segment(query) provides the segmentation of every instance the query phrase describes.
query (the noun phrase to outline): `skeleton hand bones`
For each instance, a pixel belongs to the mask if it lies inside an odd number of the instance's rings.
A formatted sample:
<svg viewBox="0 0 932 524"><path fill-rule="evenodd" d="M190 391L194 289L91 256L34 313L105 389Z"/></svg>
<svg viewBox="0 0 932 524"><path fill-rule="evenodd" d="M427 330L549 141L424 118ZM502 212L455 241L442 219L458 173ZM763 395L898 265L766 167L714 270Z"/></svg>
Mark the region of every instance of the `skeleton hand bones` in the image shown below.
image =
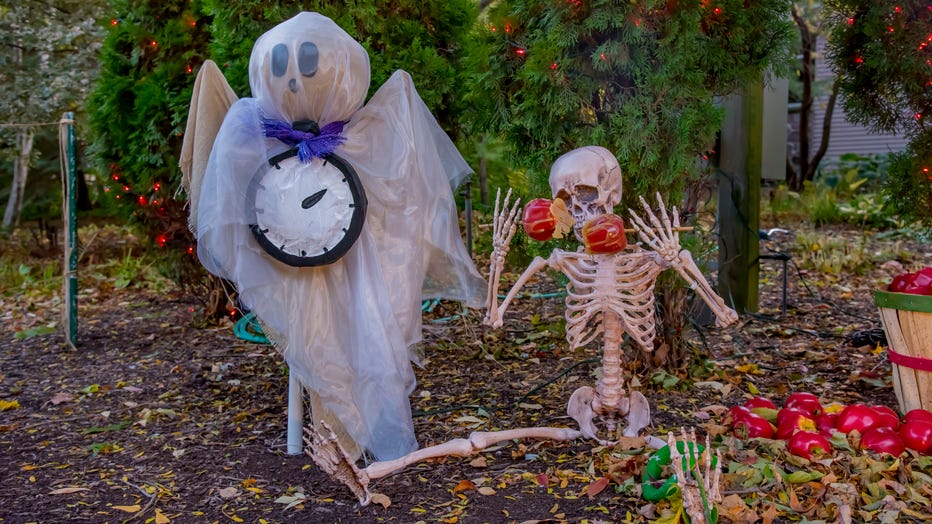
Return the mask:
<svg viewBox="0 0 932 524"><path fill-rule="evenodd" d="M658 254L662 260L676 271L700 295L716 316L718 326L723 327L730 325L738 319L737 313L725 304L723 300L711 287L695 263L689 251L682 248L679 241L680 222L677 209L674 205L669 215L664 205L661 195L656 193L660 211L660 218L653 212L642 196L640 199L643 209L650 222L650 226L633 210L629 209L635 229L640 239ZM670 214L673 218L671 223Z"/></svg>
<svg viewBox="0 0 932 524"><path fill-rule="evenodd" d="M493 234L493 250L490 257L490 264L488 293L486 303L486 315L484 323L495 328L501 327L503 323L501 312L498 306L498 289L500 277L504 264L505 258L509 250L510 243L515 233L517 225L515 221L520 205L520 198L516 199L513 205L509 208L511 189L506 193L504 201L500 208L500 188L497 193L494 211Z"/></svg>

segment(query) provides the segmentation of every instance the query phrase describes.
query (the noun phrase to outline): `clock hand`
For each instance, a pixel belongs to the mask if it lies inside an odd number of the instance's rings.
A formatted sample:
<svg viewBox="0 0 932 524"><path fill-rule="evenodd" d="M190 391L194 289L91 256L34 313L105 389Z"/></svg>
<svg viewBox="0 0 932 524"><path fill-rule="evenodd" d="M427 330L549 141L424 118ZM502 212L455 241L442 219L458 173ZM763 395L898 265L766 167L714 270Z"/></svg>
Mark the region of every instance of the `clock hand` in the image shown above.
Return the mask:
<svg viewBox="0 0 932 524"><path fill-rule="evenodd" d="M323 189L318 192L312 195L305 198L302 202L302 209L308 209L318 203L323 197L327 190L328 189Z"/></svg>

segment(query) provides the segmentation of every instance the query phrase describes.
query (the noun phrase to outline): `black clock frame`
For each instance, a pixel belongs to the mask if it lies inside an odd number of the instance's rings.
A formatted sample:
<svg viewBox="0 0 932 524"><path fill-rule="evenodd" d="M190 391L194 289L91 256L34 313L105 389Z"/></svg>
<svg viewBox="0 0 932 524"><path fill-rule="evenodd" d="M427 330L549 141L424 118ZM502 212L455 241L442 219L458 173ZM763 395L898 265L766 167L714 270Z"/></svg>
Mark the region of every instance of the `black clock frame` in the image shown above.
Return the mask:
<svg viewBox="0 0 932 524"><path fill-rule="evenodd" d="M287 253L268 239L258 225L255 206L256 192L261 181L261 173L257 174L248 188L246 197L250 223L249 227L257 241L264 251L278 261L292 267L315 267L331 264L344 256L357 240L362 230L366 218L367 200L365 191L356 171L347 161L334 153L322 156L325 163L330 163L342 173L347 181L354 200L354 208L350 223L343 238L330 250L325 249L323 254L308 257ZM269 159L270 169L280 169L279 162L298 155L298 151L296 146Z"/></svg>

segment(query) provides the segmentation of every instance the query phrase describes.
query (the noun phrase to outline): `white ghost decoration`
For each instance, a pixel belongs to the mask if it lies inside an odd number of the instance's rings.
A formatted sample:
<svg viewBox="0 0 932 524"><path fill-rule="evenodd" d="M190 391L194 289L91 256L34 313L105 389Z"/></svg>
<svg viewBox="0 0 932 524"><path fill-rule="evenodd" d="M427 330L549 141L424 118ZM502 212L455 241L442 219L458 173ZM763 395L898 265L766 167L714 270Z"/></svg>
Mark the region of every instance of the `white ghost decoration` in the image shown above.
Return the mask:
<svg viewBox="0 0 932 524"><path fill-rule="evenodd" d="M362 46L327 17L305 11L271 29L257 40L250 57L249 76L253 97L236 100L218 68L206 62L195 86L181 161L192 209L191 223L198 237L198 257L209 271L236 284L242 304L255 313L293 371L312 395L316 419L334 417L355 445L381 461L399 457L417 448L408 398L414 387L411 346L421 340L421 300L445 297L480 307L486 288L460 237L453 190L472 172L416 92L409 74L399 70L365 103L370 80L369 58ZM329 152L307 159L295 158L292 144L266 135L270 122L311 131L331 141ZM305 260L328 251L354 226L358 235L341 256L304 265ZM348 190L344 174L350 171L357 176L362 196ZM362 222L354 215L360 206L365 208Z"/></svg>

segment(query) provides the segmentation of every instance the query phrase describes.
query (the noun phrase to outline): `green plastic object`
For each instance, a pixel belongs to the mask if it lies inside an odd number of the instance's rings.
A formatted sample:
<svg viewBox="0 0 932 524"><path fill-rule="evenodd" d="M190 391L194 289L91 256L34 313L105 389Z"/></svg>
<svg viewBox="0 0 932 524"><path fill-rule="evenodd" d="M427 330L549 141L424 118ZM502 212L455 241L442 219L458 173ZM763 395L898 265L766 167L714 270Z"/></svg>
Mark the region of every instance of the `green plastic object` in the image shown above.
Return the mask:
<svg viewBox="0 0 932 524"><path fill-rule="evenodd" d="M671 463L669 444L656 451L647 462L642 478L642 497L651 502L657 502L669 498L678 493L677 478L675 474L662 480L663 468ZM683 456L682 460L683 469L687 471L694 467L696 459L706 449L702 445L690 443L690 453L685 453L685 444L681 441L676 442L677 449ZM717 508L712 507L712 522L717 521ZM712 466L717 465L717 459L712 456Z"/></svg>

